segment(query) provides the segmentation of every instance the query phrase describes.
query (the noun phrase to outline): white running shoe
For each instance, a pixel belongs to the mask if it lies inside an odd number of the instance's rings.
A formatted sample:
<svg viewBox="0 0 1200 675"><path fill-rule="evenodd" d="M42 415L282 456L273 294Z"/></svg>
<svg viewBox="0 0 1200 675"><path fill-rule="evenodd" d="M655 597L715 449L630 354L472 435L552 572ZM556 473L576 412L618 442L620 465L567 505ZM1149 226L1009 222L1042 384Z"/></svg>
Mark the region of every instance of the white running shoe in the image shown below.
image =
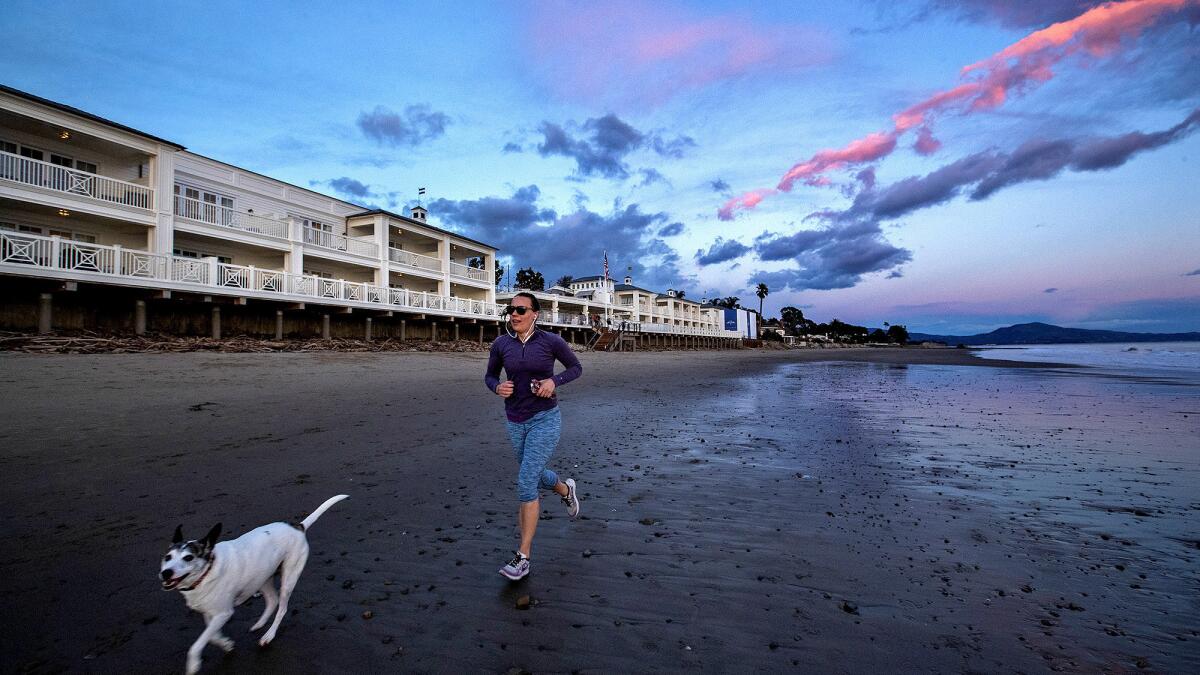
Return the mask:
<svg viewBox="0 0 1200 675"><path fill-rule="evenodd" d="M528 575L530 570L530 560L518 551L514 551L514 557L506 565L499 569L499 573L512 581L517 581Z"/></svg>
<svg viewBox="0 0 1200 675"><path fill-rule="evenodd" d="M577 493L576 487L576 483L574 479L568 478L564 482L568 489L568 495L560 498L567 507L569 517L573 519L577 518L580 512L580 500Z"/></svg>

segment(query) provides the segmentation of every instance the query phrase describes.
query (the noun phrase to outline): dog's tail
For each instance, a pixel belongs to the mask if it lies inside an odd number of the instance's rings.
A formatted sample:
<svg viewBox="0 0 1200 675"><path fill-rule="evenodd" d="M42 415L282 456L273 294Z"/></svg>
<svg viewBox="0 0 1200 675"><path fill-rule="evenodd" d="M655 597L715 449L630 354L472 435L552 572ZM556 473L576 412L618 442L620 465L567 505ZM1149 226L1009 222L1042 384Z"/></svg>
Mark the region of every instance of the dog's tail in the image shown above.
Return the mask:
<svg viewBox="0 0 1200 675"><path fill-rule="evenodd" d="M311 514L302 521L300 525L300 530L307 531L325 511L338 502L347 498L349 495L342 494L330 498L323 503Z"/></svg>

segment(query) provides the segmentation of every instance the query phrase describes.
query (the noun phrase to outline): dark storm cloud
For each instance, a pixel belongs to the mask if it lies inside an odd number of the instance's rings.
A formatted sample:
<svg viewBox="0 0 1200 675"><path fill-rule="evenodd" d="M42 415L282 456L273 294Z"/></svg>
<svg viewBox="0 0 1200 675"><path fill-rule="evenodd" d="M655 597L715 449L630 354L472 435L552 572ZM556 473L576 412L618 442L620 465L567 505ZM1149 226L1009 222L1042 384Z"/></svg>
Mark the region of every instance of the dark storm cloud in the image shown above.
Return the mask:
<svg viewBox="0 0 1200 675"><path fill-rule="evenodd" d="M627 156L638 150L650 150L662 157L676 159L682 157L695 143L690 137L682 136L668 139L657 132L641 132L611 113L602 117L589 119L576 130L545 120L538 129L543 138L536 148L541 156L563 156L575 160L577 177L599 176L612 179L626 179L633 171L627 162ZM645 169L656 175L660 175L653 169Z"/></svg>
<svg viewBox="0 0 1200 675"><path fill-rule="evenodd" d="M1059 289L1055 287L1051 287L1043 290L1043 293L1050 294L1056 293Z"/></svg>
<svg viewBox="0 0 1200 675"><path fill-rule="evenodd" d="M724 180L719 178L708 182L709 185L714 192L723 193L730 191L730 185Z"/></svg>
<svg viewBox="0 0 1200 675"><path fill-rule="evenodd" d="M680 271L680 255L660 238L659 232L675 225L666 213L644 213L638 204L623 205L617 202L608 213L592 211L577 203L573 212L564 214L539 206L540 189L532 185L516 190L511 197L486 197L475 200L435 200L429 204L430 217L452 225L463 234L497 247L501 257L512 257L518 267L532 266L550 280L568 274L578 277L603 273L603 258L606 250L612 275L620 279L631 265L635 284L654 290L694 283L694 278Z"/></svg>
<svg viewBox="0 0 1200 675"><path fill-rule="evenodd" d="M357 120L357 127L368 137L380 144L394 147L405 146L411 147L436 138L444 134L450 119L446 114L433 110L427 104L408 105L401 114L382 106L377 106L373 111L361 113Z"/></svg>
<svg viewBox="0 0 1200 675"><path fill-rule="evenodd" d="M707 251L700 249L695 253L695 258L700 266L705 266L724 262L738 258L751 251L751 247L732 239L726 240L718 236Z"/></svg>

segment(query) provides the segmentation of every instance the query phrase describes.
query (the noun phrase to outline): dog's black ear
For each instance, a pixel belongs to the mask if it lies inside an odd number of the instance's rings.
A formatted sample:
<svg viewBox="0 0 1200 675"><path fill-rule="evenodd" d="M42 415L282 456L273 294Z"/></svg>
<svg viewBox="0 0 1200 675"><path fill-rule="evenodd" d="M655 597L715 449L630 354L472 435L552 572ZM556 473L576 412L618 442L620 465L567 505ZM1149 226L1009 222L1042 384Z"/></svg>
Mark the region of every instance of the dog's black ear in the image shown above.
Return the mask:
<svg viewBox="0 0 1200 675"><path fill-rule="evenodd" d="M178 525L174 533L172 540L172 544L180 544L183 540L182 525Z"/></svg>
<svg viewBox="0 0 1200 675"><path fill-rule="evenodd" d="M211 550L217 542L222 530L222 523L217 523L206 535L203 541L203 543L207 549Z"/></svg>

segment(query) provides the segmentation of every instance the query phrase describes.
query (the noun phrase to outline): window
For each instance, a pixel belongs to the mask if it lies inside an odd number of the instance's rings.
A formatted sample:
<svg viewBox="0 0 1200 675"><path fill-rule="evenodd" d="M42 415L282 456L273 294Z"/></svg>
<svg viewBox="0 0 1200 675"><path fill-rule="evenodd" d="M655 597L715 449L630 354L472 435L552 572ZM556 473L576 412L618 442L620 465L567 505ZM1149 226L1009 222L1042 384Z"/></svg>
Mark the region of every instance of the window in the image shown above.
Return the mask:
<svg viewBox="0 0 1200 675"><path fill-rule="evenodd" d="M325 272L313 270L305 269L302 273L307 276L313 276L326 279L334 279L333 274Z"/></svg>
<svg viewBox="0 0 1200 675"><path fill-rule="evenodd" d="M76 160L75 164L75 168L79 170L94 174L98 173L98 166L92 163L80 160Z"/></svg>
<svg viewBox="0 0 1200 675"><path fill-rule="evenodd" d="M17 144L8 141L0 140L0 151L1 151L13 154L17 154L18 152Z"/></svg>
<svg viewBox="0 0 1200 675"><path fill-rule="evenodd" d="M177 249L173 249L173 254L180 257L196 259L212 257L217 258L218 262L224 264L233 264L232 258L228 256L223 256L186 249Z"/></svg>
<svg viewBox="0 0 1200 675"><path fill-rule="evenodd" d="M184 217L209 223L224 225L233 225L236 216L233 212L235 202L233 197L183 184L176 183L174 187L174 193L176 197L176 212Z"/></svg>
<svg viewBox="0 0 1200 675"><path fill-rule="evenodd" d="M19 154L24 157L40 161L44 159L44 155L43 151L25 146L21 146Z"/></svg>
<svg viewBox="0 0 1200 675"><path fill-rule="evenodd" d="M50 163L68 168L74 168L74 162L72 158L52 153L50 154Z"/></svg>

